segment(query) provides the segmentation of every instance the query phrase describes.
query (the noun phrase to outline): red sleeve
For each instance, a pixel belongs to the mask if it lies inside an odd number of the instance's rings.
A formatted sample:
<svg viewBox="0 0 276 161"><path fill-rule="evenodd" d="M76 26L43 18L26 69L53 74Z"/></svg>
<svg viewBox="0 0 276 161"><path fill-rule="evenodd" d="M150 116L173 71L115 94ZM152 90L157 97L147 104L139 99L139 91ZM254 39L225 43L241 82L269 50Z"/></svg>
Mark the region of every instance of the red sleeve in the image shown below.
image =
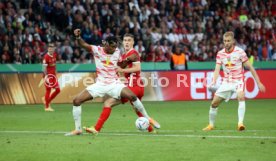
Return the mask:
<svg viewBox="0 0 276 161"><path fill-rule="evenodd" d="M135 50L134 50L130 53L130 57L132 54L136 55L137 59L136 62L140 62L140 58L139 53Z"/></svg>
<svg viewBox="0 0 276 161"><path fill-rule="evenodd" d="M42 64L47 66L49 63L49 59L46 53L44 56L43 62L44 63Z"/></svg>
<svg viewBox="0 0 276 161"><path fill-rule="evenodd" d="M55 51L54 54L54 58L57 60L58 55Z"/></svg>

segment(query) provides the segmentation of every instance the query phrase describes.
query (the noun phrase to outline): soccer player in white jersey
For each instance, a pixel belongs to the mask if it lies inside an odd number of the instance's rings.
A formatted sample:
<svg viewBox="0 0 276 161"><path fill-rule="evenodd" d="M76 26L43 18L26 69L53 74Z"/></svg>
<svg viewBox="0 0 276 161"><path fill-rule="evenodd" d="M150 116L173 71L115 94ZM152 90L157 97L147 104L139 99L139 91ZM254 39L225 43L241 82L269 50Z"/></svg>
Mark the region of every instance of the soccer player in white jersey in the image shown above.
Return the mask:
<svg viewBox="0 0 276 161"><path fill-rule="evenodd" d="M134 36L128 33L123 36L123 44L125 52L122 56L122 61L118 62L118 66L117 71L123 73L127 81L125 83L128 88L137 96L140 101L144 95L144 85L140 75L141 73L141 69L140 58L139 54L134 48ZM100 116L100 117L97 122L93 128L99 132L108 118L112 108L120 104L124 104L124 103L128 102L128 100L124 98L123 98L119 100L112 97L105 97L104 100L104 107ZM161 128L161 126L157 121L152 118L149 118L150 125L147 129L149 133L157 133L154 128L159 129ZM143 114L134 107L132 101L131 104L133 107L138 117L144 117ZM86 131L90 133L95 133L95 131L91 131L87 128L86 127Z"/></svg>
<svg viewBox="0 0 276 161"><path fill-rule="evenodd" d="M202 130L207 131L214 130L215 124L215 118L217 114L218 107L223 100L228 101L231 97L233 93L237 92L237 98L239 102L238 111L238 131L246 130L243 122L245 113L245 108L244 77L244 66L249 69L257 83L258 87L261 92L265 92L265 86L261 82L254 68L250 63L246 54L243 50L235 45L234 33L228 30L223 36L224 49L220 50L217 54L216 59L216 65L212 82L207 88L211 88L215 86L221 67L223 68L224 75L222 83L220 87L216 91L213 99L211 105L209 112L209 125Z"/></svg>
<svg viewBox="0 0 276 161"><path fill-rule="evenodd" d="M78 42L80 46L88 51L92 52L94 56L96 66L97 78L96 83L89 86L74 98L73 103L73 116L75 123L75 130L65 134L66 136L79 135L82 133L81 124L81 104L87 101L97 97L103 97L106 95L116 99L125 98L132 102L135 108L143 114L143 116L149 119L150 118L147 113L143 105L136 95L120 81L117 72L117 65L118 61L121 61L121 55L119 49L117 48L119 43L116 37L108 37L103 41L102 46L89 45L81 38L80 33L81 33L80 29L74 29L74 35ZM89 128L84 127L85 131L95 134L99 133L93 126ZM102 119L106 118L110 114L111 110L106 110L104 116L101 115Z"/></svg>

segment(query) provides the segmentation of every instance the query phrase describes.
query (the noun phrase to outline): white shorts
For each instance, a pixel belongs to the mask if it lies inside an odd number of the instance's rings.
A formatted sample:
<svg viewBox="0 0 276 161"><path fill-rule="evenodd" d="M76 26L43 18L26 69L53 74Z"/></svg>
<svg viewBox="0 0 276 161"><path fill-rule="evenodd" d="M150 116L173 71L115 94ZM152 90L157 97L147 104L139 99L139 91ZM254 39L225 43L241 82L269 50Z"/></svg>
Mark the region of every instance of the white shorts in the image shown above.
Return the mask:
<svg viewBox="0 0 276 161"><path fill-rule="evenodd" d="M126 87L123 83L119 82L115 82L111 84L104 84L100 82L96 82L96 83L89 86L85 89L89 92L93 98L100 97L104 97L105 95L109 95L111 97L116 99L120 99L121 92L124 87Z"/></svg>
<svg viewBox="0 0 276 161"><path fill-rule="evenodd" d="M233 94L240 91L244 91L244 82L242 81L241 81L234 83L222 82L222 83L216 92L215 95L225 99L226 103L231 98Z"/></svg>

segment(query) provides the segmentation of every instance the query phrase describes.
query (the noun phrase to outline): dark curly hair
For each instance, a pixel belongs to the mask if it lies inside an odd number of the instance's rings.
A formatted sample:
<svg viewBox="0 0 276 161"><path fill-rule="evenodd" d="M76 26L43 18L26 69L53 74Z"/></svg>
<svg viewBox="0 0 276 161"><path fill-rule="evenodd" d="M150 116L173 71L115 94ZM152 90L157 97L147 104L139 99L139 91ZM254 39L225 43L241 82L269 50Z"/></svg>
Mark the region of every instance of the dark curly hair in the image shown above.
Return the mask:
<svg viewBox="0 0 276 161"><path fill-rule="evenodd" d="M113 36L110 36L106 38L105 41L107 43L110 45L117 44L118 46L119 42L119 39L117 37Z"/></svg>

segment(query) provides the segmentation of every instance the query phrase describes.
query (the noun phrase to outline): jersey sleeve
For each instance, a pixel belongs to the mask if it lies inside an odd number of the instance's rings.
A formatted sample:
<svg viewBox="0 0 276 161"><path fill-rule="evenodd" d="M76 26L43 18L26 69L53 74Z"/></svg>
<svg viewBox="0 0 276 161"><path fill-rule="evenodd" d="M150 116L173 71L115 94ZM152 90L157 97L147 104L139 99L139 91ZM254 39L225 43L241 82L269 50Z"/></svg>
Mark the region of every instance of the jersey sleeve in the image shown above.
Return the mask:
<svg viewBox="0 0 276 161"><path fill-rule="evenodd" d="M48 59L49 58L45 55L43 59L42 65L44 66L48 66L49 62Z"/></svg>
<svg viewBox="0 0 276 161"><path fill-rule="evenodd" d="M90 46L90 51L93 55L97 55L99 53L99 49L100 47L99 46L91 45Z"/></svg>
<svg viewBox="0 0 276 161"><path fill-rule="evenodd" d="M140 63L140 58L139 53L135 50L130 54L133 55L131 54L136 55L137 59L137 60L132 63Z"/></svg>
<svg viewBox="0 0 276 161"><path fill-rule="evenodd" d="M222 63L221 56L219 52L218 51L216 58L216 64L220 64L221 66Z"/></svg>
<svg viewBox="0 0 276 161"><path fill-rule="evenodd" d="M248 58L245 52L243 51L242 50L241 57L242 58L240 58L242 62L243 63L247 61L248 59Z"/></svg>

